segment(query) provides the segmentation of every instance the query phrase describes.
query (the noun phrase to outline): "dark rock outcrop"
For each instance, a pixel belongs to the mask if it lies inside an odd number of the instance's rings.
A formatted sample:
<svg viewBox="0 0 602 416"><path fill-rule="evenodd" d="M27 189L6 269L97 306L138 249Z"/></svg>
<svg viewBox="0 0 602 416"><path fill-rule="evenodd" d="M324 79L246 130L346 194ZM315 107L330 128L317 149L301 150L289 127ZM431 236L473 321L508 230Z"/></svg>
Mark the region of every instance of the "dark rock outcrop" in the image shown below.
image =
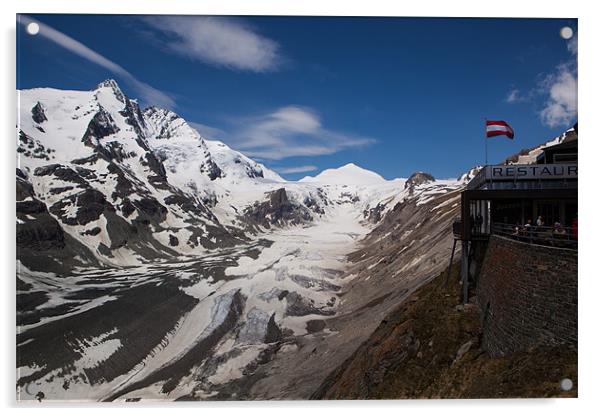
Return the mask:
<svg viewBox="0 0 602 416"><path fill-rule="evenodd" d="M264 177L263 170L247 164L245 170L248 177L253 178L262 178Z"/></svg>
<svg viewBox="0 0 602 416"><path fill-rule="evenodd" d="M315 213L319 215L324 215L325 211L324 210L319 204L317 200L310 196L308 196L304 198L303 204Z"/></svg>
<svg viewBox="0 0 602 416"><path fill-rule="evenodd" d="M277 190L267 193L267 200L261 203L256 203L251 207L247 208L244 212L245 219L253 225L259 225L269 229L272 225L282 226L289 225L296 225L312 221L312 216L309 210L305 206L296 204L289 199L285 189L281 188Z"/></svg>
<svg viewBox="0 0 602 416"><path fill-rule="evenodd" d="M151 150L148 145L144 139L144 130L146 126L142 112L137 102L133 101L126 97L125 100L125 108L119 113L124 117L127 124L131 126L136 133L136 141L140 147L147 151Z"/></svg>
<svg viewBox="0 0 602 416"><path fill-rule="evenodd" d="M32 115L32 119L37 123L40 124L47 120L42 104L38 101L31 111Z"/></svg>
<svg viewBox="0 0 602 416"><path fill-rule="evenodd" d="M101 192L90 188L69 196L57 202L50 207L50 212L54 215L60 218L63 223L70 225L85 225L100 218L100 216L105 210L114 211L114 207L109 203ZM75 216L67 215L68 207L74 205L78 208L77 209Z"/></svg>
<svg viewBox="0 0 602 416"><path fill-rule="evenodd" d="M27 187L23 185L17 187L17 198L27 195L28 201L17 201L16 206L17 218L18 218L16 238L18 248L27 248L35 250L60 249L65 246L64 235L59 223L49 214L45 204L37 199L33 198L33 192Z"/></svg>
<svg viewBox="0 0 602 416"><path fill-rule="evenodd" d="M112 200L114 201L120 198L124 200L124 207L129 201L129 196L135 193L138 187L127 177L125 172L120 166L112 162L108 165L107 169L114 177L116 181L116 186L115 186L111 195ZM126 217L129 215L128 213Z"/></svg>
<svg viewBox="0 0 602 416"><path fill-rule="evenodd" d="M56 178L66 182L71 182L82 186L83 187L87 187L87 181L77 172L71 168L67 166L59 164L52 164L40 167L39 167L34 170L34 176L48 176L52 175Z"/></svg>
<svg viewBox="0 0 602 416"><path fill-rule="evenodd" d="M36 199L33 199L25 201L17 201L16 206L16 210L17 214L21 214L26 215L43 213L47 211L46 206L44 203Z"/></svg>
<svg viewBox="0 0 602 416"><path fill-rule="evenodd" d="M157 158L153 152L149 151L145 154L145 160L141 160L141 164L148 166L149 168L154 174L149 176L149 182L155 186L160 185L165 186L167 181L167 174L164 166L162 162Z"/></svg>
<svg viewBox="0 0 602 416"><path fill-rule="evenodd" d="M82 139L82 140L86 145L94 148L97 144L95 141L119 132L119 129L116 125L111 115L103 107L99 105L99 109L90 121Z"/></svg>
<svg viewBox="0 0 602 416"><path fill-rule="evenodd" d="M126 198L121 206L121 211L124 217L127 218L134 212L135 212L136 208L130 200Z"/></svg>
<svg viewBox="0 0 602 416"><path fill-rule="evenodd" d="M268 323L266 333L264 340L265 343L271 343L280 341L282 337L282 332L278 325L276 324L275 319L275 314L272 314Z"/></svg>
<svg viewBox="0 0 602 416"><path fill-rule="evenodd" d="M173 247L177 246L179 245L179 241L177 237L173 235L170 234L169 237L169 245Z"/></svg>
<svg viewBox="0 0 602 416"><path fill-rule="evenodd" d="M21 201L29 197L34 197L34 192L32 184L28 182L26 178L21 170L17 168L16 187L16 200Z"/></svg>
<svg viewBox="0 0 602 416"><path fill-rule="evenodd" d="M49 212L45 203L38 199L31 183L27 180L27 176L17 168L16 187L16 214L17 218L16 233L17 258L26 266L32 270L48 271L61 274L67 272L75 265L97 265L96 259L87 248L65 233L61 225Z"/></svg>
<svg viewBox="0 0 602 416"><path fill-rule="evenodd" d="M212 181L218 178L220 178L224 176L223 172L217 165L213 160L208 158L208 159L200 168L200 172L203 173L207 174L207 175Z"/></svg>
<svg viewBox="0 0 602 416"><path fill-rule="evenodd" d="M39 140L33 138L20 130L19 133L19 143L17 149L17 153L23 154L24 156L39 159L50 160L56 158L51 154L54 153L54 149L45 147Z"/></svg>
<svg viewBox="0 0 602 416"><path fill-rule="evenodd" d="M378 203L375 207L364 210L363 214L364 218L364 219L373 224L377 224L382 218L382 214L386 207L386 205L384 204Z"/></svg>
<svg viewBox="0 0 602 416"><path fill-rule="evenodd" d="M92 229L84 231L82 234L83 235L87 235L94 236L100 234L101 230L102 231L100 227L93 227Z"/></svg>
<svg viewBox="0 0 602 416"><path fill-rule="evenodd" d="M154 198L149 196L138 200L133 202L134 206L138 209L140 215L137 221L146 222L160 223L166 219L167 212L167 208L160 203Z"/></svg>
<svg viewBox="0 0 602 416"><path fill-rule="evenodd" d="M109 162L120 162L128 158L136 156L135 152L130 153L126 152L122 144L116 141L112 141L101 144L95 147L95 151L99 157Z"/></svg>
<svg viewBox="0 0 602 416"><path fill-rule="evenodd" d="M408 178L405 184L405 189L411 188L412 189L417 186L436 181L435 179L431 174L423 172L415 172Z"/></svg>
<svg viewBox="0 0 602 416"><path fill-rule="evenodd" d="M286 300L287 304L286 313L287 316L304 316L312 314L328 316L335 314L335 311L331 309L319 308L314 305L312 299L308 300L296 292L289 292L286 296Z"/></svg>
<svg viewBox="0 0 602 416"><path fill-rule="evenodd" d="M203 204L194 197L190 195L182 193L177 192L164 198L164 203L168 205L176 205L180 207L183 211L201 217L211 218L213 220L217 220L212 212L206 208Z"/></svg>

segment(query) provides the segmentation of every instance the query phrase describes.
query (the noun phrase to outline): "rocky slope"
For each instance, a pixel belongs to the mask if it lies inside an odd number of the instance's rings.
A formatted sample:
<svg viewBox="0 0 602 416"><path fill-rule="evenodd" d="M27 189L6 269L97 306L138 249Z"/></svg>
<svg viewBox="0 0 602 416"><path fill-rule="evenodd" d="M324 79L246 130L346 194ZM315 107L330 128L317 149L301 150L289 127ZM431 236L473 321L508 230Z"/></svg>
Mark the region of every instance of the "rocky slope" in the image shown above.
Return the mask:
<svg viewBox="0 0 602 416"><path fill-rule="evenodd" d="M329 375L313 395L313 399L372 399L491 398L577 397L577 385L567 392L560 388L560 381L565 378L577 381L577 352L575 348L565 346L555 347L540 347L503 357L491 358L480 347L481 325L477 306L473 303L459 306L460 288L457 284L459 277L459 264L455 264L448 280L447 271L419 289L384 318L373 333L345 362Z"/></svg>
<svg viewBox="0 0 602 416"><path fill-rule="evenodd" d="M459 282L459 264L455 263L450 276L444 271L436 279L426 278L417 270L405 279L419 278L412 296L400 297L396 305L388 312L360 346L352 352L344 362L330 372L312 394L312 399L384 399L577 397L577 352L574 346L541 346L502 357L491 358L481 347L482 331L479 312L473 299L468 305L462 305ZM380 205L365 212L366 217L378 224L364 241L364 249L349 256L358 264L362 263L365 250L371 250L375 258L380 258L380 266L390 256L395 257L400 248L394 244L378 244L385 230L405 229L399 224L410 225L424 199L420 199L414 204L398 204L380 220ZM576 126L556 138L509 158L505 163L533 163L544 148L577 138ZM459 202L459 193L453 189L438 198L444 200L437 207L449 206L429 219L439 221L441 213L454 215ZM425 236L428 242L447 240L448 248L450 235L431 233L444 228L422 223L418 225L419 236ZM418 171L406 183L409 194L415 184L425 184L433 179ZM417 252L411 257L423 268L437 258L437 250L423 257ZM458 181L468 181L480 171L478 165L459 177ZM562 389L560 383L565 377L576 382L568 392ZM406 267L402 264L395 264L388 272L394 274ZM365 293L371 289L363 287L351 293ZM426 273L436 277L436 266ZM405 238L402 252L411 246Z"/></svg>

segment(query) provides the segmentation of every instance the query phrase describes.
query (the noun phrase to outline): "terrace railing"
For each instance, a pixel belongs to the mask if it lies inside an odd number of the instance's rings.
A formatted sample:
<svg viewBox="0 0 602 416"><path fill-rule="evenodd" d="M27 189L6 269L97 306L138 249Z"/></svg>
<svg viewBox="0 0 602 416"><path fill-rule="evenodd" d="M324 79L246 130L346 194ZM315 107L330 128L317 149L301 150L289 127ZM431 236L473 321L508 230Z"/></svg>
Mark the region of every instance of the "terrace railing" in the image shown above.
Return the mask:
<svg viewBox="0 0 602 416"><path fill-rule="evenodd" d="M577 249L577 243L576 232L571 227L557 226L538 226L534 225L528 226L516 225L500 223L491 223L491 234L498 235L533 244L574 249Z"/></svg>

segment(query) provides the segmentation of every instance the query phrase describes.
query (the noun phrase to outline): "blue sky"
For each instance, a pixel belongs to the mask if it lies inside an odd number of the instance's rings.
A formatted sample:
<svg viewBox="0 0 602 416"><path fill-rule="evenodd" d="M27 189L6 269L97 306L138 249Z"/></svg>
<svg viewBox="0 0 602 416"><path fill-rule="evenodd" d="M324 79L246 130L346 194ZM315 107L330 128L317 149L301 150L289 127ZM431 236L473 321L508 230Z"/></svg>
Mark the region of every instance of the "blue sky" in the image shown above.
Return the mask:
<svg viewBox="0 0 602 416"><path fill-rule="evenodd" d="M577 19L458 19L432 18L235 17L80 15L27 15L17 26L17 85L19 89L45 86L66 89L89 89L108 77L116 79L125 93L143 104L169 107L194 125L206 136L221 140L292 179L351 162L377 172L386 178L405 177L420 169L441 178L455 177L484 160L484 118L507 120L516 131L515 141L500 137L489 140L489 162L498 162L521 149L539 144L561 133L577 121ZM40 33L31 37L24 28L30 18L42 23ZM567 40L559 35L562 27L572 27L575 36Z"/></svg>

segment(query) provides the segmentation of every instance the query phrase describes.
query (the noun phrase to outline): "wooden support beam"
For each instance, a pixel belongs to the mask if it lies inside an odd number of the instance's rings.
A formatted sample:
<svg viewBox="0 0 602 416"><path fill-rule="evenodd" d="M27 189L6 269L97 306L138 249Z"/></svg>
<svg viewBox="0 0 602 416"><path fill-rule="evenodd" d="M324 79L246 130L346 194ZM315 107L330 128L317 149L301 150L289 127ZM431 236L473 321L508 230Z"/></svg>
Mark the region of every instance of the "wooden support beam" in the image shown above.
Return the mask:
<svg viewBox="0 0 602 416"><path fill-rule="evenodd" d="M447 276L446 279L446 286L449 282L449 281L451 273L453 261L455 251L457 242L457 240L458 239L454 238L452 251L451 254L450 259Z"/></svg>
<svg viewBox="0 0 602 416"><path fill-rule="evenodd" d="M468 278L469 272L469 252L470 244L468 240L463 240L462 243L461 273L462 281L463 301L464 305L468 303L468 288L469 282Z"/></svg>
<svg viewBox="0 0 602 416"><path fill-rule="evenodd" d="M470 215L470 196L469 191L464 191L461 195L461 223L462 227L461 240L466 241L470 239L471 232Z"/></svg>

